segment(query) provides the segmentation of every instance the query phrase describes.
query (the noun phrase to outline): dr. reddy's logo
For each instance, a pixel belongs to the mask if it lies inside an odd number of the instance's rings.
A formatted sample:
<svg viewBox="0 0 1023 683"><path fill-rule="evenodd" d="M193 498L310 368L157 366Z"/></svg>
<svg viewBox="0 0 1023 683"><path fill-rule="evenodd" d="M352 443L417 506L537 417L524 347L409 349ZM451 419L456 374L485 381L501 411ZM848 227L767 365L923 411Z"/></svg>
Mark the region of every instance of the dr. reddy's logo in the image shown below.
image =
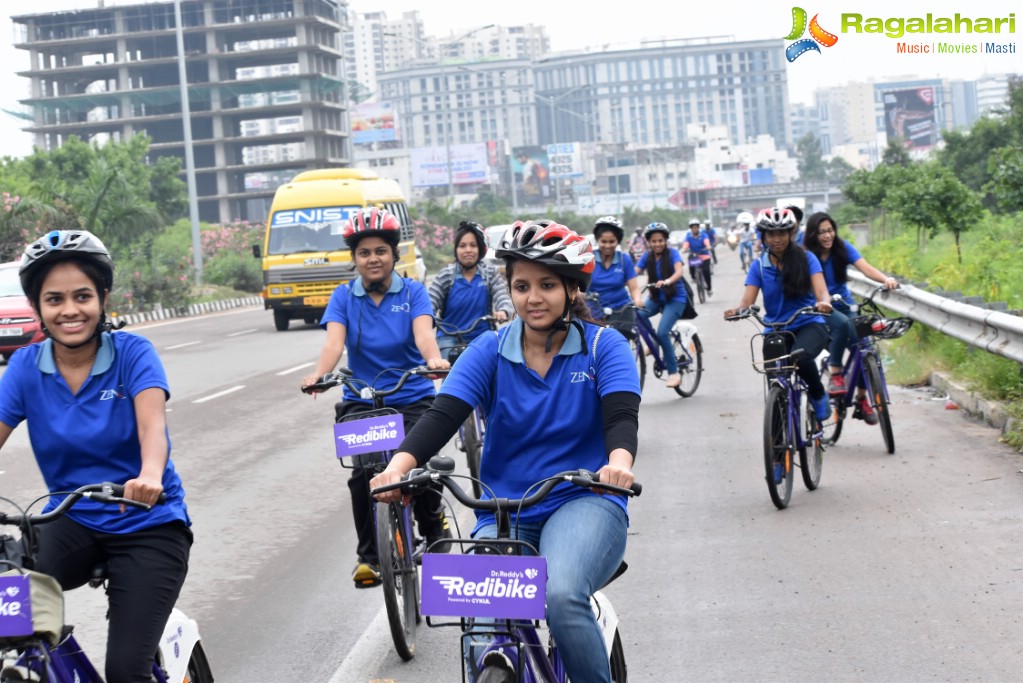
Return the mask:
<svg viewBox="0 0 1023 683"><path fill-rule="evenodd" d="M799 7L792 7L792 14L793 23L791 32L784 39L797 41L787 47L785 53L788 61L793 62L800 56L809 51L822 52L817 44L827 47L833 47L838 41L838 37L820 27L817 20L819 15L814 15L807 28L807 12ZM811 38L800 38L808 28Z"/></svg>

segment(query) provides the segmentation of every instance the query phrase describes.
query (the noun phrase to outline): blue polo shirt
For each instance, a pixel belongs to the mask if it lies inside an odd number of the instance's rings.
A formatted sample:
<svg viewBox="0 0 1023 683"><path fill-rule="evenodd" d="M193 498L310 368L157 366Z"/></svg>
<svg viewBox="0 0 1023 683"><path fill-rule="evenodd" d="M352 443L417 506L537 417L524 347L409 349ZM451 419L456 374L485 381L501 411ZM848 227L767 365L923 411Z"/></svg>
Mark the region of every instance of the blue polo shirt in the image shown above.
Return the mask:
<svg viewBox="0 0 1023 683"><path fill-rule="evenodd" d="M671 261L671 272L665 273L661 273L661 263L660 259L654 256L652 251L646 252L640 259L636 267L639 269L645 269L647 264L648 258L656 258L655 265L655 269L656 281L666 279L670 277L674 274L674 264L683 262L682 256L676 248L667 247ZM687 301L685 286L677 282L675 295L670 301L678 302L684 305Z"/></svg>
<svg viewBox="0 0 1023 683"><path fill-rule="evenodd" d="M460 267L456 265L455 279L448 293L443 310L445 328L456 330L465 330L475 323L480 317L490 314L491 306L489 289L486 281L477 269L472 279L467 282ZM467 340L472 340L489 330L489 326L483 323L478 323L472 332L463 337ZM449 336L438 328L437 337Z"/></svg>
<svg viewBox="0 0 1023 683"><path fill-rule="evenodd" d="M588 290L600 294L600 306L616 309L626 306L632 301L626 289L627 282L635 280L637 276L634 263L630 255L617 250L613 255L610 267L604 268L602 257L598 252L595 267Z"/></svg>
<svg viewBox="0 0 1023 683"><path fill-rule="evenodd" d="M141 469L141 451L133 399L142 391L154 387L162 389L169 398L169 389L163 366L150 341L131 332L104 333L91 372L75 395L56 368L50 339L19 349L11 358L7 369L0 382L0 421L12 428L24 420L28 423L30 442L46 485L51 492L72 490L86 484L109 482L121 484L138 476ZM168 501L145 512L131 507L122 514L117 506L82 499L68 512L68 517L88 528L105 533L123 534L175 521L191 524L184 501L184 488L170 458L161 479ZM45 510L51 510L62 500L62 496L50 498ZM165 435L169 455L171 449L169 435Z"/></svg>
<svg viewBox="0 0 1023 683"><path fill-rule="evenodd" d="M375 388L385 390L394 387L405 370L423 365L425 361L415 343L412 324L416 318L423 315L433 317L432 307L426 290L420 282L392 275L389 289L378 307L368 295L362 283L361 277L337 287L332 294L320 324L325 329L330 322L341 323L346 329L347 367L353 371L355 378L365 381ZM411 376L399 392L385 399L388 406L403 406L434 395L435 391L432 381L423 376ZM372 400L360 398L345 388L344 400L372 404Z"/></svg>
<svg viewBox="0 0 1023 683"><path fill-rule="evenodd" d="M765 251L758 259L753 262L746 276L745 285L757 286L762 292L765 313L764 318L768 322L786 321L797 309L816 305L816 299L811 288L806 294L794 299L784 297L781 271L770 262L769 253ZM820 315L805 315L797 317L790 325L781 329L792 330L814 322L824 323L825 319ZM810 275L823 272L820 263L814 254L806 252L800 251L805 254L808 261Z"/></svg>
<svg viewBox="0 0 1023 683"><path fill-rule="evenodd" d="M691 231L685 234L687 235L683 238L682 242L688 245L690 253L710 256L710 249L706 246L705 241L711 241L707 234L702 232L698 235L693 235Z"/></svg>
<svg viewBox="0 0 1023 683"><path fill-rule="evenodd" d="M851 306L855 303L851 293L846 282L838 283L835 276L833 259L830 254L828 258L821 262L822 269L828 289L829 294L833 295L837 294L842 296L843 301L847 306ZM852 265L863 257L854 246L848 243L844 243L848 264Z"/></svg>
<svg viewBox="0 0 1023 683"><path fill-rule="evenodd" d="M459 358L440 390L471 405L482 405L487 416L487 434L481 460L481 477L498 497L520 498L533 483L562 471L584 468L595 472L607 463L600 398L621 391L641 394L636 366L625 338L613 328L604 328L594 357L591 347L599 326L583 323L584 335L573 324L562 347L544 378L525 365L522 348L523 323L519 318L496 333L484 335L473 342ZM596 493L568 484L556 488L542 503L521 513L520 521L544 521L567 500ZM491 513L477 512L478 527L494 521ZM608 497L626 510L626 497Z"/></svg>

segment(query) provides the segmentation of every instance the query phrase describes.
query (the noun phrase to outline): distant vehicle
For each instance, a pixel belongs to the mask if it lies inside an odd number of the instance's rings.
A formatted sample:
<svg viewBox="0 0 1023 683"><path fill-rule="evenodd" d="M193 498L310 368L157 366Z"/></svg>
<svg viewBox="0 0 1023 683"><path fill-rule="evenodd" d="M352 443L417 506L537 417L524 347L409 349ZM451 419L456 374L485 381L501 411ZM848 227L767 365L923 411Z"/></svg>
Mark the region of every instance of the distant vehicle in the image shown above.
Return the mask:
<svg viewBox="0 0 1023 683"><path fill-rule="evenodd" d="M6 362L17 349L42 340L46 338L36 315L22 289L18 272L20 265L20 261L0 265L0 354Z"/></svg>
<svg viewBox="0 0 1023 683"><path fill-rule="evenodd" d="M425 284L427 276L427 268L423 257L417 245L414 249L416 260L416 266L417 278L420 282Z"/></svg>
<svg viewBox="0 0 1023 683"><path fill-rule="evenodd" d="M685 230L674 230L669 233L668 242L669 246L676 249L680 249L683 241L686 235L689 231Z"/></svg>
<svg viewBox="0 0 1023 683"><path fill-rule="evenodd" d="M500 247L501 242L507 230L511 228L513 224L501 224L485 228L486 241L488 249L483 261L498 265L503 271L503 264L495 255L496 250Z"/></svg>

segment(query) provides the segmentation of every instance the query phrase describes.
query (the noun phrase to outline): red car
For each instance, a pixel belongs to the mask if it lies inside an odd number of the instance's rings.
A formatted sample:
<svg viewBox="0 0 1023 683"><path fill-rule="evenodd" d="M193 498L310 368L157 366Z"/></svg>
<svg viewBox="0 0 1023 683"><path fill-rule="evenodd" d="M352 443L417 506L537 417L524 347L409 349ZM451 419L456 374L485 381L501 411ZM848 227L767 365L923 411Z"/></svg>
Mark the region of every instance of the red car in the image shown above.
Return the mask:
<svg viewBox="0 0 1023 683"><path fill-rule="evenodd" d="M18 274L20 262L0 264L0 353L5 361L18 349L45 338L39 321L28 300L24 295Z"/></svg>

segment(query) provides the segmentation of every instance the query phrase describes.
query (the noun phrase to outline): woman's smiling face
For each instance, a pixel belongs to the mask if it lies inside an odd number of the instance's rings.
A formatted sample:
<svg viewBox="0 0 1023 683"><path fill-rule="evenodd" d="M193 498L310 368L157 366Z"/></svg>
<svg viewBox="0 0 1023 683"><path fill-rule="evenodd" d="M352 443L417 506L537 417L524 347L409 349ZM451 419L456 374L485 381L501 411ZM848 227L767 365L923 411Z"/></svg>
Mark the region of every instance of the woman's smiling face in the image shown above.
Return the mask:
<svg viewBox="0 0 1023 683"><path fill-rule="evenodd" d="M103 312L100 293L96 285L82 269L72 261L64 261L56 264L49 270L42 284L39 300L39 314L43 324L55 340L67 346L79 345L89 340L95 333Z"/></svg>

